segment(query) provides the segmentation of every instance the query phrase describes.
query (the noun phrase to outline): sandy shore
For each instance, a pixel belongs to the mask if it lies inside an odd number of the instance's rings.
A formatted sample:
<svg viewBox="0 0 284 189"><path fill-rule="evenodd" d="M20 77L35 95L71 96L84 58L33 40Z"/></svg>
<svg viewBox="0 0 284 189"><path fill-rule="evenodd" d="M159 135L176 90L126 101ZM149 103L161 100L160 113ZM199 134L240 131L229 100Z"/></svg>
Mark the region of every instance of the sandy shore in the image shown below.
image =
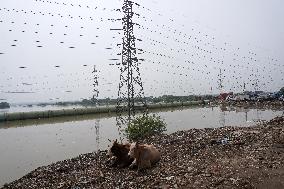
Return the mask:
<svg viewBox="0 0 284 189"><path fill-rule="evenodd" d="M152 143L162 152L162 160L153 168L137 174L137 170L112 168L106 163L107 158L105 151L101 152L85 154L75 158L55 163L48 166L40 167L18 180L4 186L5 189L12 188L68 188L72 189L93 188L263 188L284 189L284 117L278 117L270 121L250 127L226 127L214 129L193 129L186 131L182 131L167 135L161 135L149 138L143 142Z"/></svg>

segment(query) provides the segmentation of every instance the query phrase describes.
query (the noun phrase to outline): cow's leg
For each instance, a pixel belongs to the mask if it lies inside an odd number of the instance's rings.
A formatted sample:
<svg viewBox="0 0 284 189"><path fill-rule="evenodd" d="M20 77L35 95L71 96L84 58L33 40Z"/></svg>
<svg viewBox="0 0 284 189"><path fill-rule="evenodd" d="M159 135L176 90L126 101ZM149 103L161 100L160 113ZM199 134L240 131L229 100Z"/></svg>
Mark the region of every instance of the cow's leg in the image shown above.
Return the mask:
<svg viewBox="0 0 284 189"><path fill-rule="evenodd" d="M145 161L144 168L151 168L151 162L152 161L149 160Z"/></svg>
<svg viewBox="0 0 284 189"><path fill-rule="evenodd" d="M137 162L136 157L129 167L132 168L134 168L137 164Z"/></svg>
<svg viewBox="0 0 284 189"><path fill-rule="evenodd" d="M118 166L119 162L119 161L116 157L116 160L115 158L111 164L112 167L114 167Z"/></svg>

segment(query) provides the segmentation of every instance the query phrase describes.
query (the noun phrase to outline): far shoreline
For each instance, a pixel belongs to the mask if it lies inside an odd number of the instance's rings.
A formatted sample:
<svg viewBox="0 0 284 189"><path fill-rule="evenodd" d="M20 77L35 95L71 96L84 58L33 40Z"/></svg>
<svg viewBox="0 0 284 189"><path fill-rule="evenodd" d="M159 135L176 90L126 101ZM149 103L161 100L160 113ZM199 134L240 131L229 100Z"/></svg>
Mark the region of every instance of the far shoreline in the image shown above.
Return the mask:
<svg viewBox="0 0 284 189"><path fill-rule="evenodd" d="M24 112L0 113L0 122L15 121L21 120L38 119L44 119L58 117L64 117L80 115L95 114L100 114L115 113L116 111L116 107L115 105L111 105L109 106L99 106L95 107L77 108L68 109L52 110L38 111ZM190 101L186 102L182 102L164 103L148 104L147 107L150 110L161 109L179 107L186 107L203 105L206 103L203 101ZM138 113L140 108L138 105L137 107Z"/></svg>
<svg viewBox="0 0 284 189"><path fill-rule="evenodd" d="M34 111L22 112L8 112L0 113L0 123L19 121L30 120L47 120L51 118L55 118L66 117L66 118L74 116L87 115L114 115L116 112L116 105L110 105L108 106L89 106L77 108L71 107L73 108L65 108L53 110ZM265 101L261 102L253 101L241 101L237 102L215 101L204 100L202 101L191 101L183 102L161 103L152 103L147 105L148 111L154 111L166 109L171 109L187 107L205 107L209 106L211 107L220 106L221 109L225 111L227 110L227 107L241 107L247 109L252 108L263 109L267 109L284 110L284 101ZM138 108L138 114L139 112L139 106Z"/></svg>

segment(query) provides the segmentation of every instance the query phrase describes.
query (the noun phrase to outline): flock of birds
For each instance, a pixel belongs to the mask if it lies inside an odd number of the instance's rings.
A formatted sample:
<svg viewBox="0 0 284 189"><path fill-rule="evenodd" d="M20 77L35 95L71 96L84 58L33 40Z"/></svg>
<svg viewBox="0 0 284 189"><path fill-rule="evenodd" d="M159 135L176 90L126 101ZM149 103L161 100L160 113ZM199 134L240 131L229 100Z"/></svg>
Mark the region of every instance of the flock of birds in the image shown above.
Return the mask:
<svg viewBox="0 0 284 189"><path fill-rule="evenodd" d="M61 30L63 28L67 29L71 27L67 25L61 26L62 25L48 24L50 25L37 23L34 25L30 24L32 23L22 22L23 23L12 21L5 23L5 21L1 20L0 19L0 24L10 24L9 28L6 30L12 33L19 33L32 32L35 34L47 34L53 36L68 36L68 30L65 31L60 33L48 32L44 31L40 31L39 25L40 26L50 27L50 30L54 29ZM73 28L72 26L72 30L81 30L82 33L77 36L71 36L74 38L80 37L84 37L84 33L83 35L84 30L84 26L80 26L80 28ZM16 26L25 26L30 29L31 28L33 28L33 31L20 30L20 31L16 29L11 29ZM35 42L35 46L40 48L44 46L43 45L40 40L37 40L33 42ZM11 46L16 48L18 41L19 43L19 39L15 39L11 42ZM8 12L11 10L6 8L0 8L0 11L5 10ZM60 41L57 43L61 45L67 43L64 41ZM93 45L97 44L96 43L92 41L88 44ZM68 46L68 48L72 49L76 47L74 46ZM19 11L15 9L11 9L13 11L17 12ZM96 35L93 37L97 38L100 36ZM99 31L100 28L98 27L95 29ZM26 11L22 10L20 11L26 13ZM52 13L48 13L48 15L52 15ZM6 54L3 52L1 52L1 54ZM32 12L34 11L29 11Z"/></svg>
<svg viewBox="0 0 284 189"><path fill-rule="evenodd" d="M284 66L278 59L264 56L266 50L260 50L249 47L235 47L231 42L222 40L210 32L206 33L196 27L186 30L186 25L178 25L176 18L168 18L160 12L148 8L138 3L134 3L135 14L133 20L135 20L136 52L140 66L142 79L146 96L160 96L165 94L182 95L211 93L223 91L240 92L244 90L263 90L273 84L279 75L284 75ZM98 46L96 41L89 41L85 49L95 45L97 52L106 51L110 56L104 61L108 64L98 65L101 63L87 64L81 63L76 72L66 74L66 65L49 65L56 69L51 76L21 76L17 78L18 83L12 82L15 78L4 72L1 77L6 77L0 85L0 93L36 93L54 91L58 91L66 93L71 93L83 87L91 89L90 96L103 98L105 97L116 98L119 79L119 69L112 66L124 67L121 63L122 41L123 30L118 28L111 32L113 42L105 46ZM78 38L91 38L85 30L92 31L92 39L103 38L106 31L102 28L102 24L121 23L123 18L110 18L96 17L96 12L101 11L107 15L111 12L122 14L122 10L83 4L78 4L57 1L33 0L36 4L72 7L90 11L90 16L71 14L63 14L59 12L39 11L0 7L0 14L20 14L39 17L62 19L70 20L70 24L62 25L44 22L33 23L25 21L0 19L0 27L4 24L9 27L4 30L20 37L10 41L10 46L17 48L22 39L20 33L32 33L36 35L42 34L52 36L70 36L79 42ZM72 41L61 40L53 44L72 49L77 48ZM46 47L40 39L33 41L36 48L44 48ZM116 70L117 78L114 82L108 74L110 70ZM55 86L52 77L64 81L65 85ZM157 23L154 16L148 16L153 15L166 19L165 23ZM85 22L91 22L95 27L86 29ZM0 49L0 58L10 53ZM74 27L71 20L76 20L82 25ZM34 69L26 65L22 65L17 69ZM78 35L68 34L72 30L80 31ZM50 31L40 30L40 25L50 29ZM94 65L98 64L96 71L92 70ZM280 81L284 84L283 76ZM61 68L61 74L57 71ZM29 29L18 29L22 27ZM105 69L98 72L100 68ZM56 100L61 99L55 96ZM24 89L19 91L19 87Z"/></svg>

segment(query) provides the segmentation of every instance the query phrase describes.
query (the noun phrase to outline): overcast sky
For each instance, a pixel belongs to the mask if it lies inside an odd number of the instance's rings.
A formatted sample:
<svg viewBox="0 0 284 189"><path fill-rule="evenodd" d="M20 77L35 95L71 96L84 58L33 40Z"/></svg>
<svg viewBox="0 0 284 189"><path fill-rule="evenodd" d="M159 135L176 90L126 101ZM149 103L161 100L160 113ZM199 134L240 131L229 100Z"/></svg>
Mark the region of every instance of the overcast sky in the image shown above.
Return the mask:
<svg viewBox="0 0 284 189"><path fill-rule="evenodd" d="M284 86L284 56L283 52L284 46L284 2L280 0L187 0L174 1L170 0L137 0L138 5L133 6L134 12L139 13L132 19L141 26L136 25L134 31L135 36L143 41L136 41L136 47L144 50L144 54L137 54L138 58L146 59L141 64L141 75L146 96L159 96L165 94L180 95L217 93L227 91L239 92L244 90L254 90L275 91ZM123 1L119 0L79 1L72 0L67 1L57 0L44 1L34 0L1 0L0 9L0 100L13 103L26 102L78 100L91 97L93 80L92 71L95 64L99 72L99 98L117 98L120 68L112 65L121 62L109 60L121 57L116 55L121 52L121 46L116 45L122 42L123 33L116 31L111 31L110 28L122 28L122 22L112 22L110 19L123 17L122 13L115 9L121 9ZM223 85L222 89L217 85L220 78ZM17 92L33 92L26 94Z"/></svg>

